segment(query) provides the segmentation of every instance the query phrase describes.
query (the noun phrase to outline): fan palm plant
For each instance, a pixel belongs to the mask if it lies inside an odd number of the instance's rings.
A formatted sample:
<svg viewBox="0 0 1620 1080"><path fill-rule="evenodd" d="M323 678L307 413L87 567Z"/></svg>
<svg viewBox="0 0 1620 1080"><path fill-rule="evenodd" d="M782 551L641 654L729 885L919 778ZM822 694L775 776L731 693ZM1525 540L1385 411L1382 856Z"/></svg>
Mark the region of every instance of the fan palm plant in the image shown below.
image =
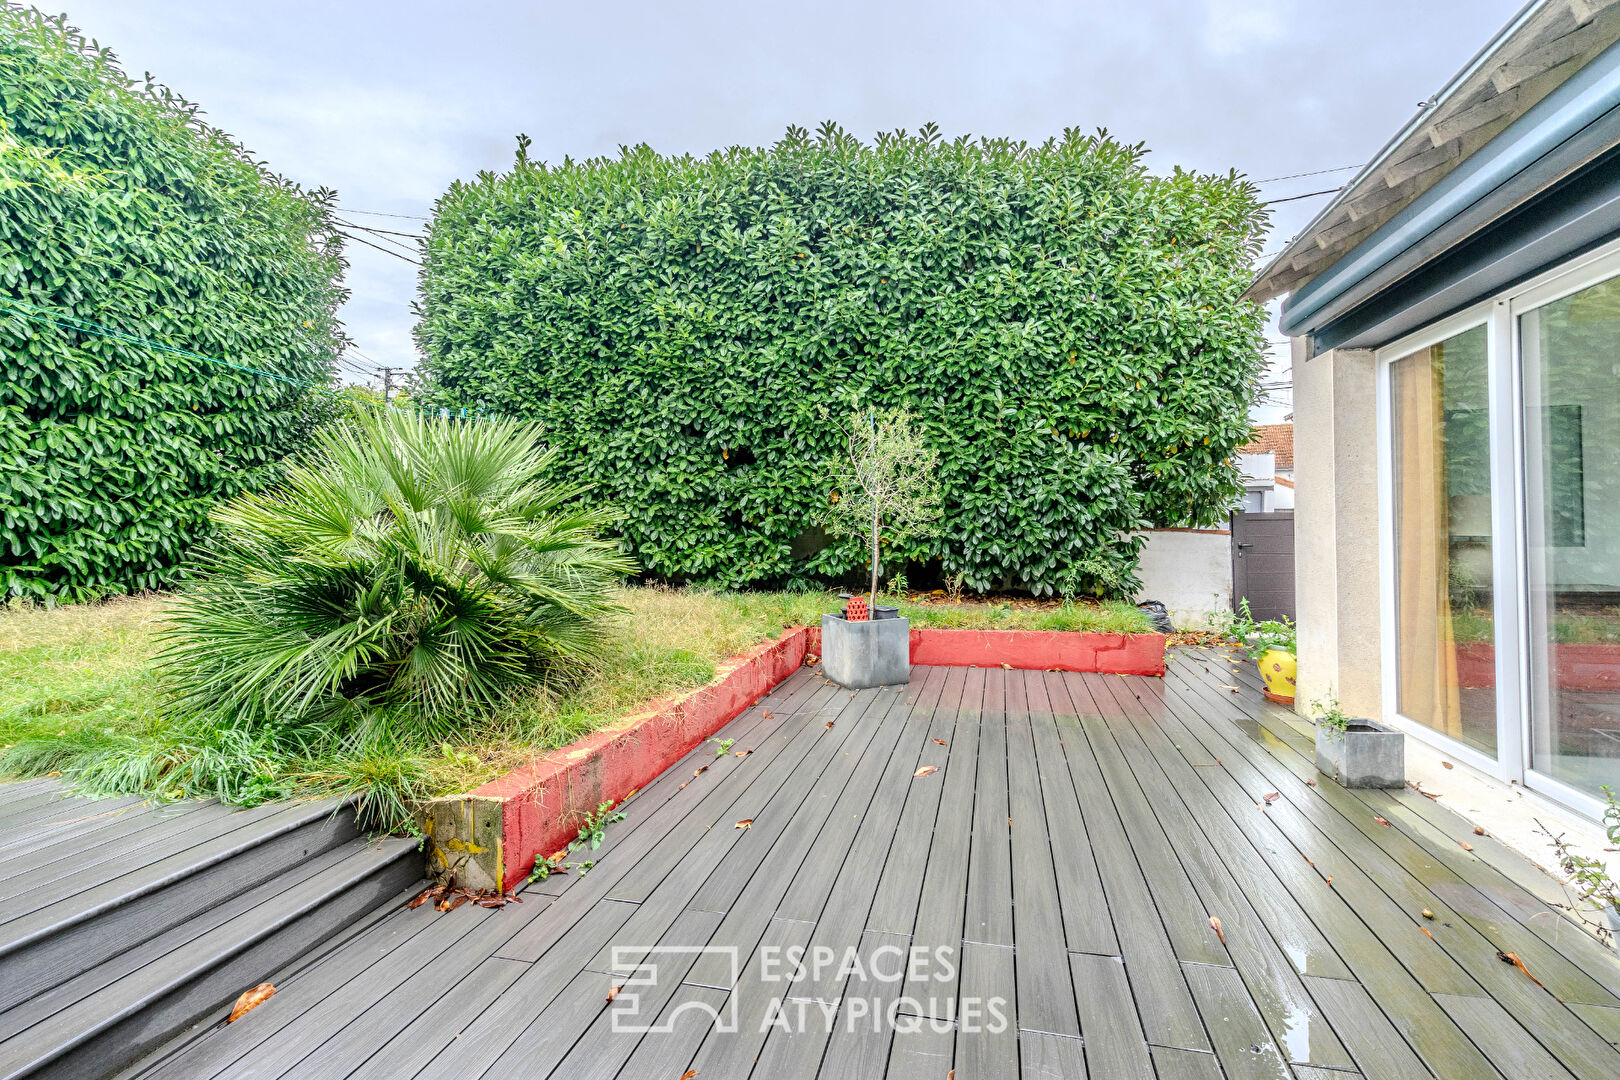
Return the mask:
<svg viewBox="0 0 1620 1080"><path fill-rule="evenodd" d="M182 711L221 725L277 730L285 746L378 730L433 739L450 733L459 720L498 708L545 682L569 682L598 657L602 618L616 611L610 591L634 567L600 531L614 515L578 502L588 488L543 480L552 458L535 427L521 422L437 420L402 412L361 411L355 423L328 427L274 489L238 497L214 511L217 535L203 554L195 584L175 604L159 663Z"/></svg>

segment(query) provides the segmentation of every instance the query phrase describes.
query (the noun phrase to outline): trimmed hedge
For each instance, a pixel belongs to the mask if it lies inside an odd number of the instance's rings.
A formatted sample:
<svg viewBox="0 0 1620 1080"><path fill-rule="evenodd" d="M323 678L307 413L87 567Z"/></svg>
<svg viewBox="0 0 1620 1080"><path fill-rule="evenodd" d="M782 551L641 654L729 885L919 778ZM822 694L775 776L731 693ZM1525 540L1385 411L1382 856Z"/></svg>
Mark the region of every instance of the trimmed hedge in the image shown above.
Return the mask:
<svg viewBox="0 0 1620 1080"><path fill-rule="evenodd" d="M940 454L946 513L938 537L894 540L893 554L976 589L1021 587L1038 593L1129 590L1143 524L1203 525L1222 519L1241 488L1230 458L1251 433L1248 413L1263 360L1262 309L1240 298L1267 218L1254 187L1235 175L1148 174L1142 147L1073 131L1036 147L1003 140L941 142L931 124L917 135L885 134L870 146L828 124L814 137L794 128L776 146L670 159L640 145L613 158L549 166L528 161L523 136L513 171L456 183L438 202L427 245L418 330L432 402L539 418L548 426L567 480L589 480L624 513L624 546L655 576L739 586L819 578L855 580L868 561L856 540L816 549L816 526L830 498L826 463L843 445L832 417L858 407L908 405Z"/></svg>
<svg viewBox="0 0 1620 1080"><path fill-rule="evenodd" d="M160 87L127 79L113 57L58 19L9 5L0 9L0 527L0 595L77 598L167 584L217 501L266 484L311 424L306 387L139 345L98 327L295 379L325 384L344 339L335 313L345 294L338 284L344 265L330 217L331 193L310 193L264 170L236 142L201 121L196 107Z"/></svg>

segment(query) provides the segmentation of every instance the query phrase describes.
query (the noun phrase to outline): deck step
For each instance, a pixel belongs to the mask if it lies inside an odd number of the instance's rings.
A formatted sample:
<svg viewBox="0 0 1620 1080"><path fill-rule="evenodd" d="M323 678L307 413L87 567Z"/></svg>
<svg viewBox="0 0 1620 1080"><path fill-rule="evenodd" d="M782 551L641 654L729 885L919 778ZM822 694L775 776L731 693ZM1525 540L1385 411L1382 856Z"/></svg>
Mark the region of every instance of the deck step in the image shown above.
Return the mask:
<svg viewBox="0 0 1620 1080"><path fill-rule="evenodd" d="M370 842L358 832L351 807L332 800L235 809L211 803L167 807L63 798L52 787L34 784L22 791L0 783L0 1035L0 1080L26 1076L107 1077L275 972L319 949L420 883L422 864L415 841L390 838Z"/></svg>

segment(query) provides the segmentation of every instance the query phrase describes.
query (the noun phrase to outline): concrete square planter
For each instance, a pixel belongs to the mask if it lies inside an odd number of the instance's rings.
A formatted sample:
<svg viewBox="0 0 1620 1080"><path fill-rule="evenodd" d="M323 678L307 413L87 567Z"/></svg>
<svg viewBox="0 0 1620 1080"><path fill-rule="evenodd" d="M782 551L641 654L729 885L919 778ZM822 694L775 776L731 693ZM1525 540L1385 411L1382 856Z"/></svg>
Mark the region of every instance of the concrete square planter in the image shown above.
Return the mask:
<svg viewBox="0 0 1620 1080"><path fill-rule="evenodd" d="M910 628L908 619L898 617L858 622L847 621L841 614L822 615L821 648L823 672L831 681L850 689L906 684L910 676Z"/></svg>
<svg viewBox="0 0 1620 1080"><path fill-rule="evenodd" d="M1370 719L1351 719L1347 730L1342 733L1332 727L1318 723L1315 734L1315 762L1319 771L1336 779L1345 787L1398 788L1405 786L1404 734Z"/></svg>

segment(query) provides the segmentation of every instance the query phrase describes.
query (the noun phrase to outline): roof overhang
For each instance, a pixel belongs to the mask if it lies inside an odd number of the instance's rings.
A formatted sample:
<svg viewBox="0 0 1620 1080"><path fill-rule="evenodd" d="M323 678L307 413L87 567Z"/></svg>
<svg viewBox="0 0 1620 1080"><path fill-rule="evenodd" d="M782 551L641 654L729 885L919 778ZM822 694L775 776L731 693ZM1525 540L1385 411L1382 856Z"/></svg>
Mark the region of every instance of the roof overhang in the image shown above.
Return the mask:
<svg viewBox="0 0 1620 1080"><path fill-rule="evenodd" d="M1387 268L1396 256L1416 250L1416 242L1473 207L1478 228L1552 185L1607 148L1568 147L1569 135L1549 146L1545 143L1565 128L1543 130L1544 139L1515 138L1516 154L1475 155L1511 128L1524 137L1546 123L1554 108L1536 110L1551 97L1561 123L1587 129L1608 110L1601 107L1610 88L1585 69L1620 40L1620 0L1535 0L1520 11L1355 177L1263 270L1244 295L1259 302L1292 292L1283 328L1289 333L1309 332L1335 299L1375 270ZM1532 184L1505 184L1537 163L1542 165ZM1498 196L1487 212L1482 200L1490 193ZM1578 72L1586 79L1572 90ZM1548 160L1560 146L1564 156Z"/></svg>

